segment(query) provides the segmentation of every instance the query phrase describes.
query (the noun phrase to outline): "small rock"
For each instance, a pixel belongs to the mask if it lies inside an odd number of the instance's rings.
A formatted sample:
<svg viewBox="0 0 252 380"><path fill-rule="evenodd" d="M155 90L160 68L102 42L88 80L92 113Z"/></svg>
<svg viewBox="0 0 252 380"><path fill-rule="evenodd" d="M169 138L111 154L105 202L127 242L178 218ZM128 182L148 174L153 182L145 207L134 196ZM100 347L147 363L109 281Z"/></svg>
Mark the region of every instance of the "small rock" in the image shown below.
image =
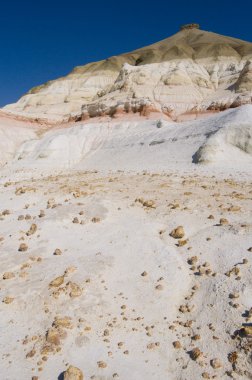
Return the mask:
<svg viewBox="0 0 252 380"><path fill-rule="evenodd" d="M3 217L4 216L10 215L10 210L4 210L2 213Z"/></svg>
<svg viewBox="0 0 252 380"><path fill-rule="evenodd" d="M192 335L192 340L196 340L194 341L199 340L201 339L201 336L198 334L197 334L193 336Z"/></svg>
<svg viewBox="0 0 252 380"><path fill-rule="evenodd" d="M191 359L196 361L197 359L203 355L203 354L200 350L200 349L196 347L195 349L194 347L194 349L190 351L190 355Z"/></svg>
<svg viewBox="0 0 252 380"><path fill-rule="evenodd" d="M82 290L80 286L78 284L70 282L71 283L67 283L69 284L71 289L70 294L69 294L71 298L78 297L82 295Z"/></svg>
<svg viewBox="0 0 252 380"><path fill-rule="evenodd" d="M147 349L151 350L157 348L159 346L158 342L154 343L153 341L151 344L150 342L147 346Z"/></svg>
<svg viewBox="0 0 252 380"><path fill-rule="evenodd" d="M26 235L29 236L33 234L37 231L37 225L36 224L32 224L30 228L27 232Z"/></svg>
<svg viewBox="0 0 252 380"><path fill-rule="evenodd" d="M49 286L52 287L57 287L61 286L64 282L64 276L60 276L56 278L49 283Z"/></svg>
<svg viewBox="0 0 252 380"><path fill-rule="evenodd" d="M217 369L221 368L222 366L222 364L220 360L216 358L214 360L213 358L210 362L210 363L212 367L212 368Z"/></svg>
<svg viewBox="0 0 252 380"><path fill-rule="evenodd" d="M60 343L61 339L62 339L66 338L67 334L66 332L61 329L53 327L48 330L46 336L46 340L47 342L57 346L61 344Z"/></svg>
<svg viewBox="0 0 252 380"><path fill-rule="evenodd" d="M233 292L235 293L230 293L229 296L230 299L235 299L239 298L239 293L237 292Z"/></svg>
<svg viewBox="0 0 252 380"><path fill-rule="evenodd" d="M180 342L178 341L174 341L173 343L173 347L176 349L180 349L182 347Z"/></svg>
<svg viewBox="0 0 252 380"><path fill-rule="evenodd" d="M156 208L155 202L152 200L146 200L142 203L144 207L151 208Z"/></svg>
<svg viewBox="0 0 252 380"><path fill-rule="evenodd" d="M143 277L147 276L148 273L145 271L141 273L142 278Z"/></svg>
<svg viewBox="0 0 252 380"><path fill-rule="evenodd" d="M4 298L2 302L6 304L9 304L13 302L14 300L14 298L12 297L7 296L5 297Z"/></svg>
<svg viewBox="0 0 252 380"><path fill-rule="evenodd" d="M31 351L26 354L26 358L30 358L34 356L36 354L36 350L34 349L31 350Z"/></svg>
<svg viewBox="0 0 252 380"><path fill-rule="evenodd" d="M56 248L53 254L54 255L61 255L62 253L62 251L58 248Z"/></svg>
<svg viewBox="0 0 252 380"><path fill-rule="evenodd" d="M209 373L205 372L203 372L202 375L203 378L206 379L210 379L210 377Z"/></svg>
<svg viewBox="0 0 252 380"><path fill-rule="evenodd" d="M44 210L40 210L40 212L38 216L40 217L38 218L41 218L45 216L45 211Z"/></svg>
<svg viewBox="0 0 252 380"><path fill-rule="evenodd" d="M237 352L235 351L228 354L228 359L230 363L235 364L237 362L238 356Z"/></svg>
<svg viewBox="0 0 252 380"><path fill-rule="evenodd" d="M232 206L228 208L228 211L231 212L236 212L241 210L241 207L239 206Z"/></svg>
<svg viewBox="0 0 252 380"><path fill-rule="evenodd" d="M5 272L3 275L3 279L5 280L14 278L15 276L13 272Z"/></svg>
<svg viewBox="0 0 252 380"><path fill-rule="evenodd" d="M71 329L73 328L72 319L69 317L56 317L53 323L53 326L57 328L60 327L64 328Z"/></svg>
<svg viewBox="0 0 252 380"><path fill-rule="evenodd" d="M187 262L188 262L189 265L195 265L197 263L198 259L198 257L197 256L193 256L189 258Z"/></svg>
<svg viewBox="0 0 252 380"><path fill-rule="evenodd" d="M219 222L220 225L228 225L229 223L227 219L223 218L221 218Z"/></svg>
<svg viewBox="0 0 252 380"><path fill-rule="evenodd" d="M248 325L250 326L245 326L240 330L242 334L243 335L247 337L248 335L248 337L252 336L252 326Z"/></svg>
<svg viewBox="0 0 252 380"><path fill-rule="evenodd" d="M178 247L180 247L184 246L188 243L188 239L183 240L181 239L179 240L178 241L178 245L177 243Z"/></svg>
<svg viewBox="0 0 252 380"><path fill-rule="evenodd" d="M78 368L71 365L70 365L66 371L65 370L63 380L83 380L84 378L82 371Z"/></svg>
<svg viewBox="0 0 252 380"><path fill-rule="evenodd" d="M28 245L24 243L21 243L19 247L18 251L23 252L27 251L28 249Z"/></svg>
<svg viewBox="0 0 252 380"><path fill-rule="evenodd" d="M98 361L97 364L99 368L106 368L107 366L107 364L103 361Z"/></svg>
<svg viewBox="0 0 252 380"><path fill-rule="evenodd" d="M94 217L91 219L92 223L98 223L102 220L98 217Z"/></svg>
<svg viewBox="0 0 252 380"><path fill-rule="evenodd" d="M170 234L170 236L176 239L180 239L184 237L185 234L184 229L182 226L178 226L178 227L172 230Z"/></svg>
<svg viewBox="0 0 252 380"><path fill-rule="evenodd" d="M103 333L103 336L109 336L109 330L107 329L105 329Z"/></svg>

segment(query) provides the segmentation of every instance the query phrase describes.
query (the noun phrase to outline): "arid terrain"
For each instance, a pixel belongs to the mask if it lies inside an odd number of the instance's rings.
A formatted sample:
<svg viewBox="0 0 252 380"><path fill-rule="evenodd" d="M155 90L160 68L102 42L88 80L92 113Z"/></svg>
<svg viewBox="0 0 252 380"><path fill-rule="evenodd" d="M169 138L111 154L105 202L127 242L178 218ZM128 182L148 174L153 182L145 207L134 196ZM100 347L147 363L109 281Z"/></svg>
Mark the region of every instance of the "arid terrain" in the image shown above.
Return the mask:
<svg viewBox="0 0 252 380"><path fill-rule="evenodd" d="M251 278L252 187L245 179L237 180L230 175L226 178L193 174L139 172L135 173L120 171L107 174L80 171L31 179L13 180L3 178L1 193L1 294L1 373L5 380L21 379L56 379L71 364L82 370L85 379L166 379L209 379L251 379L251 326L251 306L252 282ZM170 235L177 226L183 226L174 234Z"/></svg>
<svg viewBox="0 0 252 380"><path fill-rule="evenodd" d="M149 380L252 379L252 83L252 43L199 30L197 24L189 24L171 37L142 49L76 68L68 75L33 88L17 102L0 109L0 380Z"/></svg>

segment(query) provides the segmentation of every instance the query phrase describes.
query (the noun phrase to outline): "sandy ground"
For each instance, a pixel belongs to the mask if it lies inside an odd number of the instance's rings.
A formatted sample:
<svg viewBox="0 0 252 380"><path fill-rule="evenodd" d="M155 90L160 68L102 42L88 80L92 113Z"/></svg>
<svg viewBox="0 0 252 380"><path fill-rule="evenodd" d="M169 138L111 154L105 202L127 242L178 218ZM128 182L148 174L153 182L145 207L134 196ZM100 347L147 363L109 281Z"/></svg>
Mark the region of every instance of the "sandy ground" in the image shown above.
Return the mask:
<svg viewBox="0 0 252 380"><path fill-rule="evenodd" d="M106 175L99 172L70 171L63 175L39 176L29 179L18 180L18 174L1 179L0 253L1 257L0 302L1 337L0 342L0 367L1 379L8 380L38 379L43 380L61 379L63 373L70 364L83 371L84 379L161 380L231 379L252 379L251 355L252 333L249 328L252 320L252 255L252 205L252 187L247 179L221 178L194 173L182 175L171 171L163 174L142 172L137 173L115 172ZM183 225L184 234L179 240L170 236L170 231Z"/></svg>

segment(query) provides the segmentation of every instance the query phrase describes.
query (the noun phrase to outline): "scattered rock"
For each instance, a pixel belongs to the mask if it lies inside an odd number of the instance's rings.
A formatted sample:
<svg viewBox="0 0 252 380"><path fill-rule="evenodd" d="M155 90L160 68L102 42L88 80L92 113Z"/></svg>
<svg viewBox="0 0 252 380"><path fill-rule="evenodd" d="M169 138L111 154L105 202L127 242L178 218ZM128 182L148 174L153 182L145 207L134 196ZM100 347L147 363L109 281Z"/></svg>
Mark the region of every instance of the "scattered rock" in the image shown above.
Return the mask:
<svg viewBox="0 0 252 380"><path fill-rule="evenodd" d="M200 351L200 349L196 347L196 348L193 349L189 352L191 359L196 361L199 358L204 354Z"/></svg>
<svg viewBox="0 0 252 380"><path fill-rule="evenodd" d="M14 300L14 298L12 297L7 296L5 297L4 298L2 302L6 304L9 304L13 302Z"/></svg>
<svg viewBox="0 0 252 380"><path fill-rule="evenodd" d="M39 216L39 218L45 217L45 211L44 210L40 210L40 212L38 216Z"/></svg>
<svg viewBox="0 0 252 380"><path fill-rule="evenodd" d="M209 373L205 372L203 372L202 375L203 378L206 379L210 379L210 377Z"/></svg>
<svg viewBox="0 0 252 380"><path fill-rule="evenodd" d="M198 257L197 256L193 256L189 258L187 262L188 262L189 265L195 265L197 263L198 259Z"/></svg>
<svg viewBox="0 0 252 380"><path fill-rule="evenodd" d="M28 245L24 243L21 243L19 247L18 251L23 252L27 251L28 249Z"/></svg>
<svg viewBox="0 0 252 380"><path fill-rule="evenodd" d="M181 247L187 244L188 243L188 239L182 240L183 239L179 240L178 239L178 243L177 246L180 247Z"/></svg>
<svg viewBox="0 0 252 380"><path fill-rule="evenodd" d="M222 363L219 359L215 358L216 359L212 359L210 362L210 363L212 367L212 368L217 369L221 368L222 367Z"/></svg>
<svg viewBox="0 0 252 380"><path fill-rule="evenodd" d="M34 350L33 348L31 351L26 354L26 358L31 358L35 356L36 352L35 348Z"/></svg>
<svg viewBox="0 0 252 380"><path fill-rule="evenodd" d="M237 292L233 293L230 293L229 296L230 299L235 299L239 298L239 293Z"/></svg>
<svg viewBox="0 0 252 380"><path fill-rule="evenodd" d="M103 336L109 336L109 330L107 329L105 329L103 333Z"/></svg>
<svg viewBox="0 0 252 380"><path fill-rule="evenodd" d="M72 319L69 317L57 317L54 319L53 326L54 327L58 328L59 327L63 328L72 329L73 327Z"/></svg>
<svg viewBox="0 0 252 380"><path fill-rule="evenodd" d="M136 201L134 202L138 202L142 204L144 206L142 207L151 208L156 208L155 202L152 200L145 200L142 198L138 198L134 200Z"/></svg>
<svg viewBox="0 0 252 380"><path fill-rule="evenodd" d="M228 359L230 363L235 364L237 362L238 358L238 353L235 351L228 354Z"/></svg>
<svg viewBox="0 0 252 380"><path fill-rule="evenodd" d="M14 278L15 276L13 272L5 272L3 275L3 279L5 280Z"/></svg>
<svg viewBox="0 0 252 380"><path fill-rule="evenodd" d="M232 206L227 209L229 212L236 212L241 210L241 207L239 206Z"/></svg>
<svg viewBox="0 0 252 380"><path fill-rule="evenodd" d="M153 343L149 343L147 346L147 349L151 350L156 348L160 346L159 342L151 342Z"/></svg>
<svg viewBox="0 0 252 380"><path fill-rule="evenodd" d="M10 210L4 210L2 213L3 217L4 216L10 215Z"/></svg>
<svg viewBox="0 0 252 380"><path fill-rule="evenodd" d="M170 236L176 239L180 239L184 237L185 234L184 229L182 226L178 226L178 227L172 230L170 234Z"/></svg>
<svg viewBox="0 0 252 380"><path fill-rule="evenodd" d="M252 326L250 325L242 327L241 331L240 329L242 335L248 337L252 336Z"/></svg>
<svg viewBox="0 0 252 380"><path fill-rule="evenodd" d="M91 219L92 223L97 223L101 221L102 220L98 217L94 217Z"/></svg>
<svg viewBox="0 0 252 380"><path fill-rule="evenodd" d="M229 223L229 221L227 219L223 218L221 218L219 222L220 225L228 225Z"/></svg>
<svg viewBox="0 0 252 380"><path fill-rule="evenodd" d="M196 340L194 341L199 340L201 339L201 336L198 334L197 334L193 336L192 335L192 340Z"/></svg>
<svg viewBox="0 0 252 380"><path fill-rule="evenodd" d="M53 254L54 255L61 255L62 253L62 251L58 248L56 248Z"/></svg>
<svg viewBox="0 0 252 380"><path fill-rule="evenodd" d="M174 341L173 343L173 347L176 349L180 349L182 347L180 342L178 341Z"/></svg>
<svg viewBox="0 0 252 380"><path fill-rule="evenodd" d="M57 287L61 286L64 282L64 276L60 276L58 277L57 277L49 283L49 286L52 287Z"/></svg>
<svg viewBox="0 0 252 380"><path fill-rule="evenodd" d="M106 368L107 366L107 364L103 361L98 361L97 364L99 368Z"/></svg>
<svg viewBox="0 0 252 380"><path fill-rule="evenodd" d="M27 232L26 235L29 236L34 234L37 230L37 225L36 224L32 224L30 228Z"/></svg>
<svg viewBox="0 0 252 380"><path fill-rule="evenodd" d="M77 284L72 282L70 282L66 285L69 285L71 290L69 295L70 295L71 298L78 297L82 295L82 291L81 287Z"/></svg>
<svg viewBox="0 0 252 380"><path fill-rule="evenodd" d="M83 380L84 378L82 371L78 368L71 365L70 365L66 371L65 370L63 380Z"/></svg>
<svg viewBox="0 0 252 380"><path fill-rule="evenodd" d="M60 345L60 341L65 338L66 338L67 335L65 331L61 329L53 327L48 330L46 336L46 340L47 342L57 346Z"/></svg>

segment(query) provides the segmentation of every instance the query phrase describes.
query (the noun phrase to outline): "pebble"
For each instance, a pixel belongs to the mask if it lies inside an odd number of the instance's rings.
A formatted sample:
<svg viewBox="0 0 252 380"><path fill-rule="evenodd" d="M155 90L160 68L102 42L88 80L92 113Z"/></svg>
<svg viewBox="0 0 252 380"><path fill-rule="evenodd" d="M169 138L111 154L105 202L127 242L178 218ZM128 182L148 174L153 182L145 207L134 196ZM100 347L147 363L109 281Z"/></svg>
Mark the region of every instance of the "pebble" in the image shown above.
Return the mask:
<svg viewBox="0 0 252 380"><path fill-rule="evenodd" d="M71 365L70 365L66 371L65 371L63 376L63 380L83 380L84 378L82 371L78 368Z"/></svg>
<svg viewBox="0 0 252 380"><path fill-rule="evenodd" d="M179 239L183 238L185 234L183 226L179 226L177 227L170 232L170 236L174 238L175 239Z"/></svg>

